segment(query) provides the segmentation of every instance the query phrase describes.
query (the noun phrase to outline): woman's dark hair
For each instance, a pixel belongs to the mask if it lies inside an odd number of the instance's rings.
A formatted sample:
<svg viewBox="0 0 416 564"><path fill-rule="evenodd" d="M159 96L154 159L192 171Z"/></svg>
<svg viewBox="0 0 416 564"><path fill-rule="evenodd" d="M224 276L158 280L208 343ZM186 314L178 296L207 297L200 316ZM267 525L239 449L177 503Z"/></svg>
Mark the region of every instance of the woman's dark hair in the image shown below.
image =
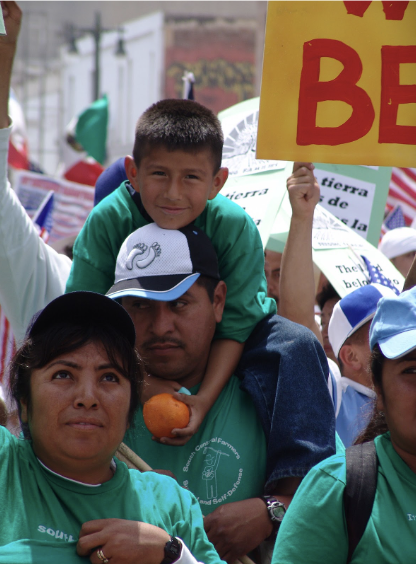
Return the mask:
<svg viewBox="0 0 416 564"><path fill-rule="evenodd" d="M321 310L322 310L326 302L331 299L336 298L339 300L341 299L339 295L334 288L330 283L329 283L324 286L323 287L321 291L317 294L316 299L317 302Z"/></svg>
<svg viewBox="0 0 416 564"><path fill-rule="evenodd" d="M384 412L382 412L377 409L376 400L374 400L373 411L369 422L364 430L358 436L354 444L359 444L371 441L378 436L387 432L388 428ZM382 369L386 358L383 354L378 344L376 344L372 352L370 360L371 372L374 385L379 389L381 394L383 395L382 381Z"/></svg>
<svg viewBox="0 0 416 564"><path fill-rule="evenodd" d="M33 370L42 368L58 357L76 350L90 343L96 343L103 346L110 362L131 384L131 392L128 422L131 423L140 400L140 392L144 371L141 360L136 350L122 334L112 324L92 321L88 324L73 322L63 320L52 325L39 333L27 338L15 354L10 365L10 389L12 397L16 401L19 413L21 413L21 401L27 404L29 411L31 404L30 379ZM30 438L28 425L22 423L22 428L25 438Z"/></svg>

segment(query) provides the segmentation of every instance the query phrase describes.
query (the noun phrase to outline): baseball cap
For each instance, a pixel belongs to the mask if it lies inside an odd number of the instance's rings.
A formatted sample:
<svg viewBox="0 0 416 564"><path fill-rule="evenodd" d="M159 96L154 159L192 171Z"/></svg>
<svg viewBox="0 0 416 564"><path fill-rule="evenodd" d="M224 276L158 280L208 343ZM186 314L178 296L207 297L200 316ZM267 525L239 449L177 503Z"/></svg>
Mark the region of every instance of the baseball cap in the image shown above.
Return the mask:
<svg viewBox="0 0 416 564"><path fill-rule="evenodd" d="M372 322L370 330L370 348L373 349L376 344L378 344L384 356L390 359L398 358L406 354L416 348L416 287L402 293L398 296L386 297L379 302L376 314Z"/></svg>
<svg viewBox="0 0 416 564"><path fill-rule="evenodd" d="M408 227L401 227L388 231L382 238L378 248L388 259L391 259L401 255L412 251L416 251L416 229Z"/></svg>
<svg viewBox="0 0 416 564"><path fill-rule="evenodd" d="M389 287L376 283L360 287L342 298L334 307L328 328L328 337L333 350L336 357L338 357L340 350L347 338L354 334L357 330L374 317L379 300L385 296L391 297L396 296L395 292Z"/></svg>
<svg viewBox="0 0 416 564"><path fill-rule="evenodd" d="M77 291L64 294L53 300L44 308L34 315L26 331L26 337L33 337L40 333L58 320L65 320L69 322L87 322L93 320L102 323L109 323L115 326L120 334L124 335L133 347L135 344L135 330L133 322L130 316L121 305L105 296L94 292L84 291Z"/></svg>
<svg viewBox="0 0 416 564"><path fill-rule="evenodd" d="M126 296L133 296L162 301L172 301L183 295L190 288L200 275L206 276L220 280L217 255L209 237L193 224L177 230L168 230L158 227L156 223L152 223L138 229L129 236L122 245L116 262L115 283L106 294L114 300Z"/></svg>

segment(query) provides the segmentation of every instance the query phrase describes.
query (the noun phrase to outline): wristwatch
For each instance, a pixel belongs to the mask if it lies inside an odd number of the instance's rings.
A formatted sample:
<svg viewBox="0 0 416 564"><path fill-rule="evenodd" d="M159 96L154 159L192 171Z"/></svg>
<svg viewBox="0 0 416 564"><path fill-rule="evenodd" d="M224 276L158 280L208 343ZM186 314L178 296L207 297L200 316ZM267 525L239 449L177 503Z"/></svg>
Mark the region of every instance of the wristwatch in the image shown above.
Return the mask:
<svg viewBox="0 0 416 564"><path fill-rule="evenodd" d="M181 557L182 551L182 544L179 539L171 536L171 539L166 544L164 548L164 558L160 564L171 564L177 561Z"/></svg>
<svg viewBox="0 0 416 564"><path fill-rule="evenodd" d="M273 530L270 536L267 540L274 538L277 534L278 529L280 525L286 512L286 508L284 504L277 499L271 496L265 495L260 498L265 502L269 516L273 526Z"/></svg>

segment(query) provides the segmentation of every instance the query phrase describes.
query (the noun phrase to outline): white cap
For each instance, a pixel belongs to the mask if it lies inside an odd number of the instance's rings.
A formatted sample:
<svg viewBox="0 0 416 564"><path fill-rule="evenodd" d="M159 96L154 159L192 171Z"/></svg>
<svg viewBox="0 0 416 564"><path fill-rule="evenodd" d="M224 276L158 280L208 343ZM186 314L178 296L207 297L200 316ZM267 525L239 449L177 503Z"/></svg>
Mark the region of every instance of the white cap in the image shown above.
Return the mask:
<svg viewBox="0 0 416 564"><path fill-rule="evenodd" d="M392 259L396 257L412 251L416 251L416 229L408 227L400 227L389 231L384 235L378 247L378 248L388 259Z"/></svg>
<svg viewBox="0 0 416 564"><path fill-rule="evenodd" d="M341 348L347 339L366 323L372 319L376 313L378 301L384 297L395 297L396 293L389 287L376 283L372 283L357 289L345 296L334 306L328 328L328 337L335 356L338 357Z"/></svg>

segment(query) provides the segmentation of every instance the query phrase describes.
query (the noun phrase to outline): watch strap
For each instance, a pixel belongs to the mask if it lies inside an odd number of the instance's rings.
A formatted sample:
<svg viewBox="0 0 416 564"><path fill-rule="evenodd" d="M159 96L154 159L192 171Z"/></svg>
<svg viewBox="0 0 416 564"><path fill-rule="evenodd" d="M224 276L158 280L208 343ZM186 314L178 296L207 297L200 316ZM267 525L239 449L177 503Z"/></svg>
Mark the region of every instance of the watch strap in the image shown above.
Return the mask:
<svg viewBox="0 0 416 564"><path fill-rule="evenodd" d="M164 558L160 564L171 564L177 561L181 557L182 551L182 544L179 539L171 536L170 540L166 544L164 548Z"/></svg>
<svg viewBox="0 0 416 564"><path fill-rule="evenodd" d="M266 505L270 520L272 524L273 528L271 535L265 540L275 539L282 520L285 514L286 510L285 505L276 498L272 496L266 495L260 497Z"/></svg>

